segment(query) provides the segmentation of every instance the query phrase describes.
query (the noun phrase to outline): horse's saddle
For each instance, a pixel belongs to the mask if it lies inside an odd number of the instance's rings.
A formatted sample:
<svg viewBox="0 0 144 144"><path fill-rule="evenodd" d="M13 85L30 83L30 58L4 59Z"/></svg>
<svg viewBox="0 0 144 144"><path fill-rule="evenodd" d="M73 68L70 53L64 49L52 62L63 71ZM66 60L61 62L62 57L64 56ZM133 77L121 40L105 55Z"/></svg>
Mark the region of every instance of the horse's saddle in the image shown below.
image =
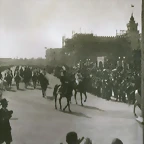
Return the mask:
<svg viewBox="0 0 144 144"><path fill-rule="evenodd" d="M60 85L59 85L58 89L58 93L60 94L64 94L68 91L67 90L66 86Z"/></svg>

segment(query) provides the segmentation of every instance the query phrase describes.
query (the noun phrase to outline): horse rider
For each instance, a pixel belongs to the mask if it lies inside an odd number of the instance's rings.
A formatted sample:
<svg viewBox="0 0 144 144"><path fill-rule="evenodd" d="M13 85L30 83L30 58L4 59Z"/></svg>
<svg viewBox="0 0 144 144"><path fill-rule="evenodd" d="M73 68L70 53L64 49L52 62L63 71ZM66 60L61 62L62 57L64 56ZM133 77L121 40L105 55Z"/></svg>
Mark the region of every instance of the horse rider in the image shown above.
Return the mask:
<svg viewBox="0 0 144 144"><path fill-rule="evenodd" d="M77 85L80 85L78 84L82 81L82 77L83 78L81 73L79 69L78 71L75 75L75 77Z"/></svg>
<svg viewBox="0 0 144 144"><path fill-rule="evenodd" d="M63 66L61 70L60 78L61 86L61 92L63 93L65 91L66 87L66 70L64 66Z"/></svg>

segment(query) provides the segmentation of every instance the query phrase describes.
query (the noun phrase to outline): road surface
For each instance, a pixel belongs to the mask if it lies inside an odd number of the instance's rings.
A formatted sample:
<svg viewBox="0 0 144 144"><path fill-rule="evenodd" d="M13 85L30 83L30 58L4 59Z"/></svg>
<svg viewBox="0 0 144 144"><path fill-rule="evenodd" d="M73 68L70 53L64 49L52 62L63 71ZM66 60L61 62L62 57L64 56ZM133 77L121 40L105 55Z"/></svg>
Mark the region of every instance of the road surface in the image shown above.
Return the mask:
<svg viewBox="0 0 144 144"><path fill-rule="evenodd" d="M76 131L80 137L84 136L85 138L90 137L94 144L111 144L113 138L120 138L124 144L142 144L142 127L138 124L134 118L132 111L132 107L122 103L114 102L105 100L92 95L88 94L88 99L83 108L79 105L75 105L74 99L72 99L71 110L74 112L71 114L62 112L58 110L55 110L54 105L54 101L52 98L52 93L54 84L59 83L59 80L50 75L50 85L47 91L47 98L42 98L42 95L40 89L33 90L33 88L29 87L29 90L24 90L24 84L20 84L21 90L17 91L15 86L12 87L12 91L7 91L3 93L3 97L7 98L9 102L9 109L12 109L14 111L13 118L11 121L13 140L13 144L60 144L60 142L65 143L65 137L67 132L72 131ZM63 98L62 102L64 107L66 102ZM78 94L78 102L80 105L80 99Z"/></svg>

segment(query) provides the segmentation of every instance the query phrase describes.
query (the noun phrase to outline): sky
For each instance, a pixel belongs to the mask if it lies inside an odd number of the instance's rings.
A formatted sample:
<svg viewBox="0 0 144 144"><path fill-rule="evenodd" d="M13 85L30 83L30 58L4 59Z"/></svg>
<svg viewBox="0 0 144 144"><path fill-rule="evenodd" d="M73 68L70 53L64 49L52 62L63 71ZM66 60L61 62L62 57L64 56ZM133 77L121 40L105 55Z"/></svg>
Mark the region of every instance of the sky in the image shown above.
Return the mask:
<svg viewBox="0 0 144 144"><path fill-rule="evenodd" d="M82 33L89 33L93 32L95 35L102 36L116 36L116 30L126 30L126 25L129 21L132 12L132 10L136 21L139 25L139 31L141 28L141 0L0 0L0 57L7 57L14 58L18 57L25 58L30 58L45 57L45 47L50 48L60 48L62 45L62 36L71 37L72 33L72 30L78 33L81 30ZM133 4L135 8L131 8L131 4Z"/></svg>

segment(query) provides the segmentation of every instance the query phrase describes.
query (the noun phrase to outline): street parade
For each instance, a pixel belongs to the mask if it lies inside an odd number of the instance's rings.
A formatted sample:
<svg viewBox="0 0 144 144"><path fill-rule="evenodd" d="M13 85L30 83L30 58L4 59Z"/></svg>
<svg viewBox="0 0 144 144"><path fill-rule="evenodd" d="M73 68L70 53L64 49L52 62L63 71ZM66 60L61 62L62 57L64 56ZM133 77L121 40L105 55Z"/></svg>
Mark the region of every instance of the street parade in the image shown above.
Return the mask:
<svg viewBox="0 0 144 144"><path fill-rule="evenodd" d="M140 108L139 104L141 103L136 99L135 94L136 90L138 91L137 95L140 96L140 89L141 85L140 81L141 79L139 69L135 69L126 63L125 64L124 58L122 61L118 60L115 68L111 63L110 67L108 58L104 65L101 61L98 64L90 61L81 61L72 67L64 66L57 66L51 68L52 74L60 80L61 84L55 84L53 91L53 96L55 100L55 109L57 109L57 96L59 95L60 110L62 110L62 105L61 101L64 96L67 100L67 105L63 109L64 112L68 106L69 112L72 112L70 107L71 103L71 98L74 97L76 105L78 104L77 99L77 93L80 93L80 100L81 106L84 106L88 98L87 93L90 93L105 100L125 103L129 105L134 105L135 103L134 110L134 115L137 116L135 112L136 105ZM11 91L13 80L15 83L17 91L21 90L20 83L24 83L25 89L32 86L34 90L40 85L42 93L43 98L47 97L46 93L49 82L49 77L48 73L50 68L47 66L43 68L35 68L28 66L16 66L13 72L9 67L4 74L0 73L0 77L1 83L0 82L1 92L1 99L2 111L4 105L6 110L5 112L9 119L6 119L7 122L12 116L13 112L6 109L8 102L5 98L3 100L3 92L9 90L7 91ZM10 126L10 123L8 123L9 127L8 131L6 131L2 137L2 141L8 144L12 141ZM5 119L2 112L1 118L5 121ZM2 131L6 128L3 128ZM5 139L5 135L7 136ZM84 100L83 98L84 95Z"/></svg>
<svg viewBox="0 0 144 144"><path fill-rule="evenodd" d="M111 0L103 1L94 0L86 1L76 0L78 1L53 1L35 0L6 2L7 0L0 0L1 7L0 18L0 144L67 144L143 144L144 110L144 16L144 0L140 1L133 1L133 5L129 0L124 2Z"/></svg>

